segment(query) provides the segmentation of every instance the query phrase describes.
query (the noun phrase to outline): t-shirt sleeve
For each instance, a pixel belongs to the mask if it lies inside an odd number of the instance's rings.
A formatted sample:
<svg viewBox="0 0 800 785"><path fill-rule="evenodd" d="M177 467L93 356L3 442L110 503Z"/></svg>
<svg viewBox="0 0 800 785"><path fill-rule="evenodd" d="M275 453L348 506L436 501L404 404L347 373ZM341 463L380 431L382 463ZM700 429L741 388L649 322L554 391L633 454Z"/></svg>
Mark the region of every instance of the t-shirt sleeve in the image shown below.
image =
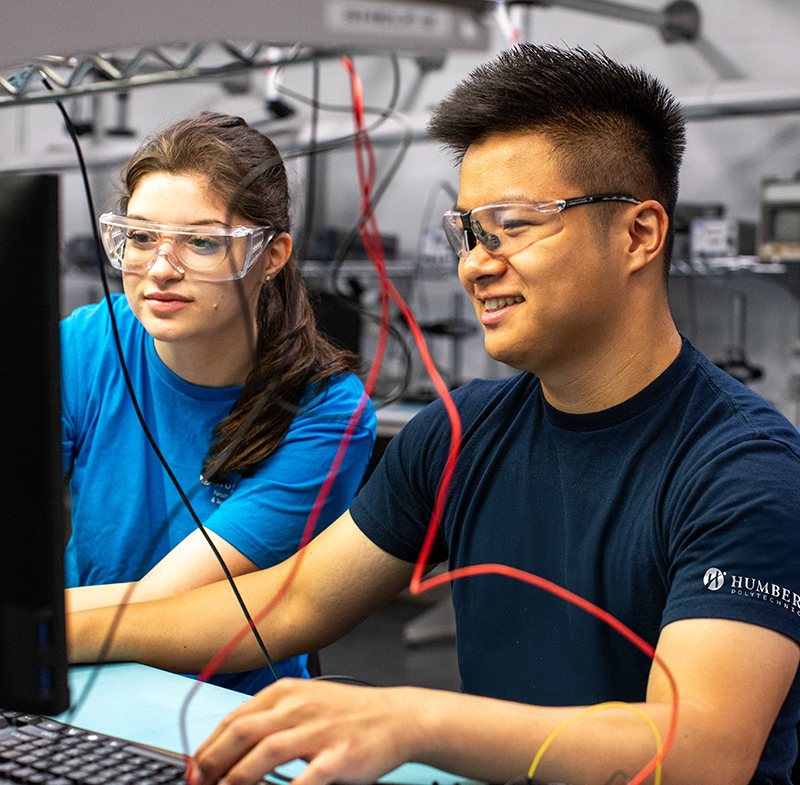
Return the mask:
<svg viewBox="0 0 800 785"><path fill-rule="evenodd" d="M353 502L350 512L355 523L370 540L387 553L408 562L415 562L420 552L432 515L436 493L446 463L450 440L450 424L443 404L438 400L415 416L391 441L369 480ZM440 530L431 554L432 564L447 559L447 546Z"/></svg>
<svg viewBox="0 0 800 785"><path fill-rule="evenodd" d="M76 385L79 378L77 371L77 360L75 353L74 317L69 317L60 323L60 357L61 433L62 469L66 473L72 469L75 449L76 433L74 414Z"/></svg>
<svg viewBox="0 0 800 785"><path fill-rule="evenodd" d="M764 626L800 641L800 457L788 443L766 438L747 440L730 446L700 466L688 467L685 479L677 484L674 497L667 500L672 511L666 558L669 568L669 592L661 626L680 619L698 617L725 618Z"/></svg>
<svg viewBox="0 0 800 785"><path fill-rule="evenodd" d="M277 449L260 464L252 476L240 479L232 493L204 523L209 528L246 556L260 568L266 568L285 560L297 550L314 504L337 456L350 419L363 393L363 387L355 377L345 377L334 382L322 396L297 415L286 436ZM375 414L368 400L347 446L314 530L315 535L346 511L362 479L374 443L375 433Z"/></svg>
<svg viewBox="0 0 800 785"><path fill-rule="evenodd" d="M64 473L70 472L80 446L82 425L88 396L87 382L93 375L102 353L102 345L106 334L108 322L106 302L80 307L60 322L60 376L62 464Z"/></svg>

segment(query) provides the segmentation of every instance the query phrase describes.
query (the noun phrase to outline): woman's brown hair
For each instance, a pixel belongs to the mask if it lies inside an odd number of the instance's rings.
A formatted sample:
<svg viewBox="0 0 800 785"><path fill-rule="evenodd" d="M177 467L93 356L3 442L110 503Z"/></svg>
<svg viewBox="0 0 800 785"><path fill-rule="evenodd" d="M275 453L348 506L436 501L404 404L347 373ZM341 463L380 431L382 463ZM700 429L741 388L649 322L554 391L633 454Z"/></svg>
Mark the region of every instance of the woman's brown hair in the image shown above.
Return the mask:
<svg viewBox="0 0 800 785"><path fill-rule="evenodd" d="M320 392L333 375L353 368L355 357L336 347L318 332L306 288L293 257L283 268L260 289L257 306L257 334L255 352L257 358L240 395L228 416L213 429L214 440L204 461L203 477L207 480L229 479L232 472L246 477L253 473L256 464L275 450L287 432L307 387L316 383ZM206 178L213 192L228 206L229 211L254 225L272 227L278 232L290 232L290 197L286 172L277 149L269 139L240 118L205 111L197 117L178 122L146 141L129 161L122 175L126 193L129 198L143 177L155 172L196 175ZM241 183L250 172L271 159L275 162L243 189Z"/></svg>

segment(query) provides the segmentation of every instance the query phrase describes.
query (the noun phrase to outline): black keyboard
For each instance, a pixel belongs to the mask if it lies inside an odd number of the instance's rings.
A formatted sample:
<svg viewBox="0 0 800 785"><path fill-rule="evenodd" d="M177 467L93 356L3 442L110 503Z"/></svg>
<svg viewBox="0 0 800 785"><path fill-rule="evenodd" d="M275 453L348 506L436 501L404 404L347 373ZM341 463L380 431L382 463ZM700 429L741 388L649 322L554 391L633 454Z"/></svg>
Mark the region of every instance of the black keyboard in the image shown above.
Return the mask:
<svg viewBox="0 0 800 785"><path fill-rule="evenodd" d="M145 785L166 785L185 782L185 764L183 758L129 742L89 731L35 715L0 710L0 785Z"/></svg>

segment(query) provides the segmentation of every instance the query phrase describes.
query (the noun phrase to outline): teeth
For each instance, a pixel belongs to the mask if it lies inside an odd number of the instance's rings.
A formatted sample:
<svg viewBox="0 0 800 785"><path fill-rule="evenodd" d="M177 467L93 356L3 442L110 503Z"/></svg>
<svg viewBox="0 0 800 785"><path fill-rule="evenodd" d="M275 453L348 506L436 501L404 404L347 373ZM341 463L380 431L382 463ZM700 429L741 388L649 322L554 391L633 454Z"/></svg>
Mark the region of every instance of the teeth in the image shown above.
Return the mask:
<svg viewBox="0 0 800 785"><path fill-rule="evenodd" d="M495 311L514 304L523 302L524 298L520 296L516 296L512 297L505 297L488 299L484 303L485 311Z"/></svg>

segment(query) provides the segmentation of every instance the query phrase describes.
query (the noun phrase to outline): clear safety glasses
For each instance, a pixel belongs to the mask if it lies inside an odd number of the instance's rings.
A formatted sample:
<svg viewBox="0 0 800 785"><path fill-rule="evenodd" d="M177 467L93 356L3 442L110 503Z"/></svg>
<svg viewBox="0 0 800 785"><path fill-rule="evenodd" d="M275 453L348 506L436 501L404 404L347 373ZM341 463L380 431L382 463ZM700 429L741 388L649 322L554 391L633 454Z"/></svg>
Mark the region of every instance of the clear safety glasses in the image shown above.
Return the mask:
<svg viewBox="0 0 800 785"><path fill-rule="evenodd" d="M224 281L242 278L259 257L277 232L270 227L203 225L172 225L133 219L109 211L100 216L101 236L111 265L124 272L141 274L150 269L160 255L166 258L173 268L181 273L191 271L193 278L212 281Z"/></svg>
<svg viewBox="0 0 800 785"><path fill-rule="evenodd" d="M445 213L443 219L444 230L450 244L460 258L466 259L478 243L491 255L511 255L536 242L558 233L563 225L561 214L565 209L580 205L607 202L624 202L639 205L641 201L629 196L617 194L600 194L546 202L514 203L497 203L476 208L468 212L452 210Z"/></svg>

